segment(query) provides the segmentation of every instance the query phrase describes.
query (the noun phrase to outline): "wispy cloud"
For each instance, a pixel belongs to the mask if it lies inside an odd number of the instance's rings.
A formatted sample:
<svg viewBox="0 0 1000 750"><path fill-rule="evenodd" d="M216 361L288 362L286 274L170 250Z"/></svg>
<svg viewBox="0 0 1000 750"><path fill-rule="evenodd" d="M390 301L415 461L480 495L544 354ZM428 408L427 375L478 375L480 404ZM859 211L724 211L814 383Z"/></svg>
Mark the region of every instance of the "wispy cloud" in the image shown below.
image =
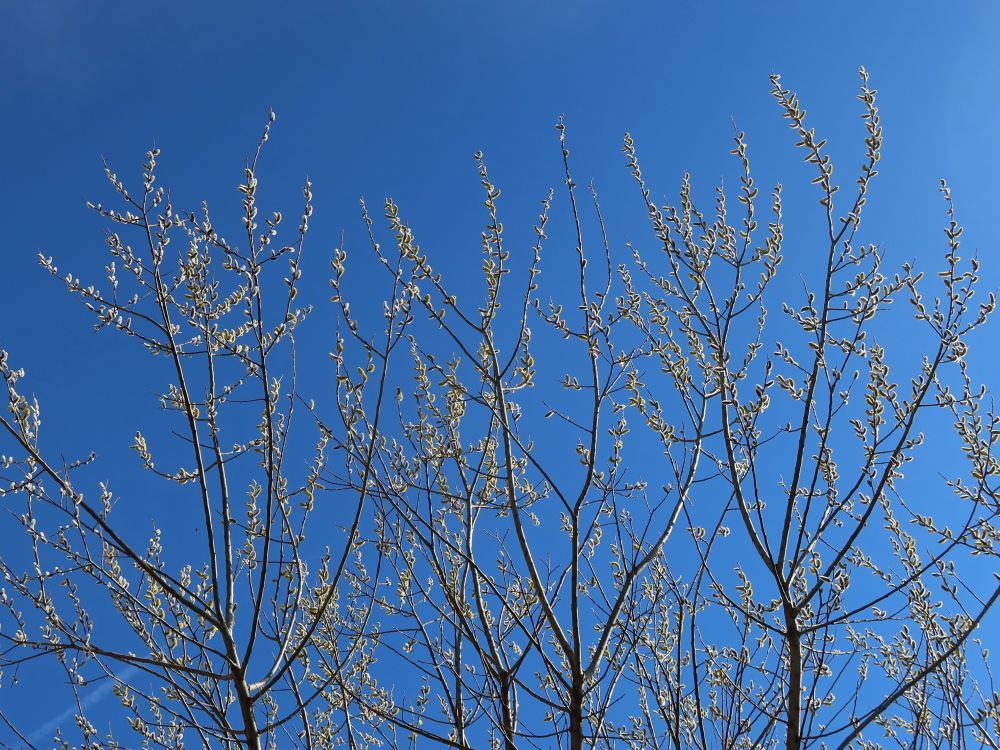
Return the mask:
<svg viewBox="0 0 1000 750"><path fill-rule="evenodd" d="M72 722L74 715L78 713L79 707L74 703L45 723L38 727L26 737L31 744L42 743L50 740L56 730ZM91 708L106 698L112 691L115 682L107 678L101 685L87 692L81 702L83 709ZM127 680L138 671L135 667L129 666L117 675L119 680Z"/></svg>

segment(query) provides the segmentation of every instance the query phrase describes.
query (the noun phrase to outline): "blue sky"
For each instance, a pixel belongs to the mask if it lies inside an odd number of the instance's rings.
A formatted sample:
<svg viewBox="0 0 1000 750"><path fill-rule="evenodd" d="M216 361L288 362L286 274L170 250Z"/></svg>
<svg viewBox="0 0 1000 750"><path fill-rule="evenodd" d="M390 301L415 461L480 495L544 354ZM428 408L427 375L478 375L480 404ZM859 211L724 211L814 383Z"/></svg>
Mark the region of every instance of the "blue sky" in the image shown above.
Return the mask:
<svg viewBox="0 0 1000 750"><path fill-rule="evenodd" d="M970 244L984 249L995 244L995 175L1000 167L1000 152L993 144L1000 118L1000 48L995 42L1000 9L993 3L965 3L945 13L941 4L839 3L835 12L824 5L648 2L362 3L95 3L42 1L4 3L0 13L0 112L4 268L0 278L0 345L27 366L51 414L98 407L78 403L66 387L94 388L107 374L91 365L117 345L112 336L93 336L76 307L35 264L40 251L82 275L103 265L101 223L84 208L84 200L107 198L100 158L124 175L137 174L146 148L159 146L163 179L192 207L205 198L218 209L236 209L235 186L270 105L279 118L261 176L266 196L291 211L307 174L315 184L316 218L305 270L315 290L324 288L329 255L341 232L359 233L357 198L394 197L428 249L461 257L474 254L479 218L472 152L484 149L496 184L502 186L509 230L529 231L540 197L559 180L554 120L565 113L579 176L596 179L617 240L644 229L619 151L624 131L633 132L659 197L673 193L685 168L706 191L733 165L728 155L734 122L747 132L759 185L808 177L768 92L768 74L779 72L797 89L842 171L852 170L861 157L855 70L865 64L880 92L886 144L867 229L901 259L936 251L941 218L937 179L950 179Z"/></svg>
<svg viewBox="0 0 1000 750"><path fill-rule="evenodd" d="M674 194L685 169L704 196L731 169L733 123L746 132L761 191L779 180L786 184L786 209L808 253L808 222L818 215L806 168L768 92L772 72L797 90L847 183L864 153L856 92L858 66L866 66L879 93L886 145L866 224L866 239L884 245L893 260L934 260L942 253L944 213L936 187L943 176L952 184L967 247L981 250L988 279L999 280L997 223L1000 111L1000 5L992 3L836 3L519 2L176 2L166 3L5 2L0 9L0 216L3 238L0 278L0 345L27 374L43 405L46 427L69 457L90 449L96 431L112 462L128 454L136 412L114 404L145 404L158 385L143 381L131 348L109 335L95 335L77 303L37 266L36 253L54 255L60 267L97 280L105 261L101 222L84 207L84 201L107 199L101 157L122 175L138 176L144 151L160 147L163 179L189 207L206 199L235 226L239 206L236 188L270 106L279 116L260 174L264 199L293 216L306 174L314 184L316 216L304 267L308 299L323 306L329 257L341 234L360 242L359 196L377 206L387 194L396 198L421 243L458 284L476 267L482 205L472 153L484 149L512 237L528 238L539 200L560 181L556 117L565 114L579 183L594 177L616 243L647 230L624 164L620 146L625 130L634 134L656 197ZM24 706L28 724L51 715L47 707ZM984 340L983 375L997 362Z"/></svg>

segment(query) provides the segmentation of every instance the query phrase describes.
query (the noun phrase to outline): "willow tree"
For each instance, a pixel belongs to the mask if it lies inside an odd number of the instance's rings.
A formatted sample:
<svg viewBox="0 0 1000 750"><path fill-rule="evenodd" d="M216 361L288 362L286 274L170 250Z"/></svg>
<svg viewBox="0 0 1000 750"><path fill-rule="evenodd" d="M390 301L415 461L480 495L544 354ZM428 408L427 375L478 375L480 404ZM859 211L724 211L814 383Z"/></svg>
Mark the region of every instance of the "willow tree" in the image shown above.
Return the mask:
<svg viewBox="0 0 1000 750"><path fill-rule="evenodd" d="M8 680L15 683L21 665L44 655L56 659L74 693L77 710L53 737L9 727L29 746L80 741L87 747L260 747L314 742L324 734L324 709L313 711L320 687L310 688L305 650L326 612L356 597L336 587L348 563L350 532L327 540L334 552L322 558L306 553L307 521L314 507L329 436L317 429L296 387L294 333L310 311L296 306L303 247L313 209L311 184L304 185L304 206L290 245L278 244L281 213L259 219L257 163L275 116L271 115L239 189L242 196L242 244L227 239L213 224L205 204L200 212L182 212L156 180L157 149L148 153L140 186L133 188L106 168L117 205L90 205L112 226L106 237L111 257L103 284L91 284L59 271L52 258L40 257L41 266L62 281L96 319L95 327L128 337L151 358L149 379L162 381L162 422L138 427L131 446L150 478L122 492L103 474L93 452L67 465L61 459L60 437L44 434L39 402L22 391L23 372L0 353L9 409L0 419L5 441L3 499L22 531L19 540L8 528L0 571L4 580L1 665ZM122 716L107 736L88 719L86 693L110 680ZM115 508L140 501L152 518L196 517L196 528L136 530L136 521ZM303 413L315 436L315 451L302 457L304 431L297 426Z"/></svg>
<svg viewBox="0 0 1000 750"><path fill-rule="evenodd" d="M149 745L176 747L193 734L203 746L533 748L994 747L1000 731L1000 704L991 681L988 645L976 633L997 599L998 417L967 361L970 347L996 305L992 293L975 300L979 262L960 258L961 230L945 183L942 270L928 279L912 264L893 265L858 234L883 147L876 95L862 69L863 159L852 189L839 192L830 158L792 91L774 76L772 94L812 169L821 209L803 292L781 283L785 228L780 184L770 192L766 222L743 133L735 137L736 200L720 185L711 210L698 209L691 179L685 175L676 204L655 204L632 137L625 135L624 163L649 229L623 248L605 225L596 190L581 190L574 178L565 127L558 123L563 187L544 197L531 247L514 247L502 224L500 196L481 153L475 156L485 202L480 291L439 271L446 251L424 252L392 199L377 218L362 202L368 261L385 282L384 304L373 313L370 287L352 289L352 272L365 266L346 242L334 250L332 303L340 318L333 344L334 387L314 402L298 397L293 332L307 312L295 308L302 243L311 213L309 188L296 242L277 248L278 213L257 228L255 156L243 184L246 250L226 242L207 219L174 212L152 178L156 152L150 154L141 198L109 175L126 209L96 209L144 239L144 258L113 233L110 248L136 295L118 294L118 269L110 265L107 292L65 279L104 326L124 332L173 364L163 404L181 421L192 464L167 471L142 433L133 445L144 465L164 482L191 486L164 502L194 502L204 518L199 562L189 540L177 540L180 569L157 534L144 550L116 525L110 489L91 502L75 478L89 459L67 467L53 462L39 438L39 406L19 391L20 372L4 363L12 414L2 419L15 453L4 462L30 558L4 557L6 666L49 653L86 685L97 672L113 679L130 723ZM127 652L103 642L91 612L115 612L140 645ZM290 437L293 414L304 414L319 436L311 453ZM312 509L347 503L347 517L304 525ZM281 259L289 263L278 305L267 291ZM232 513L229 485L245 485L245 520ZM188 242L167 271L167 241L176 232ZM232 445L222 434L247 428L238 412L250 409L252 432ZM101 741L80 711L84 742ZM568 234L548 238L558 210ZM908 324L905 350L895 331Z"/></svg>
<svg viewBox="0 0 1000 750"><path fill-rule="evenodd" d="M656 206L630 135L623 150L651 231L616 262L595 191L581 202L561 122L564 190L543 200L534 248L512 256L482 153L475 155L485 197L481 295L455 294L390 199L384 205L386 244L365 208L371 250L393 292L385 332L370 338L350 311L346 248L336 253L336 297L358 352L371 352L378 337L408 339L411 375L398 375L396 418L341 394L342 413L355 409L355 429L339 439L345 461L330 464L330 481L373 499L372 543L382 551L368 589L379 610L366 637L389 654L353 688L353 697L384 741L460 747L754 747L995 746L998 717L986 647L973 635L997 599L995 444L1000 432L985 389L975 384L966 361L970 341L996 307L993 295L974 302L980 264L959 258L960 227L945 183L943 269L929 281L909 263L892 272L879 247L857 239L884 139L874 91L862 69L863 160L852 191L839 192L825 144L807 124L797 97L774 76L772 94L814 172L823 221L801 300L778 283L784 240L781 185L773 189L764 226L744 135L737 134L732 152L739 175L736 212L721 185L710 213L698 209L686 175L676 205ZM908 300L923 357L912 364L891 345L901 317L898 298ZM904 471L917 460L945 474L940 486L905 481ZM546 244L549 215L561 197L571 233ZM543 259L557 252L549 289L558 297L544 299ZM355 447L380 432L374 454Z"/></svg>

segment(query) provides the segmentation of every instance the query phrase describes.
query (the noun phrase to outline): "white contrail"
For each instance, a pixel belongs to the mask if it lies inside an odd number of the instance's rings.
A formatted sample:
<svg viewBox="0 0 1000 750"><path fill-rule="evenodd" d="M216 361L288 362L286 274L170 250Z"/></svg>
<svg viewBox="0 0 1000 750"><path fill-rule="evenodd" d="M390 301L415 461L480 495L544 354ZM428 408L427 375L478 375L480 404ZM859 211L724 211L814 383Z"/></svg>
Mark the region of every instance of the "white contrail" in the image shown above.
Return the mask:
<svg viewBox="0 0 1000 750"><path fill-rule="evenodd" d="M49 740L54 732L77 714L79 710L76 704L73 704L43 725L35 729L27 738L32 745ZM105 698L112 690L115 682L109 678L105 683L88 692L81 702L83 708L91 707ZM116 676L121 681L127 680L138 671L136 667L129 666Z"/></svg>

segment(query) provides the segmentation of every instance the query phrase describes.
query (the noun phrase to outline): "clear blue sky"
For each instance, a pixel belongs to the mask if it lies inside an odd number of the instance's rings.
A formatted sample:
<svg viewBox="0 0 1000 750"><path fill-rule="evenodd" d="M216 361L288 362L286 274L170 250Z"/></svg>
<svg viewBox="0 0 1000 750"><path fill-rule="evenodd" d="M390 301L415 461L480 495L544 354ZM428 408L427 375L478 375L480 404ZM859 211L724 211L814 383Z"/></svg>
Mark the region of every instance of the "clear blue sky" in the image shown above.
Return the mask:
<svg viewBox="0 0 1000 750"><path fill-rule="evenodd" d="M647 231L621 156L622 134L633 132L656 196L673 195L685 169L706 194L731 167L733 121L746 132L762 193L777 179L786 184L786 210L804 225L817 211L807 171L769 93L768 75L777 72L798 91L847 184L863 153L856 69L865 64L878 91L887 142L866 225L866 240L883 244L895 261L940 257L944 216L936 186L945 176L954 190L967 247L981 249L989 278L1000 279L997 175L1000 171L1000 5L993 3L815 3L543 2L225 2L7 1L0 8L0 221L3 257L0 266L0 345L28 374L51 433L61 432L68 457L92 448L94 425L111 456L125 456L134 430L133 412L112 405L145 403L158 386L137 379L135 349L108 335L95 335L77 303L37 266L36 253L54 255L60 267L96 281L106 260L101 223L83 203L108 198L100 158L104 156L121 175L138 176L144 151L160 147L163 178L186 207L208 198L220 219L235 227L240 200L235 190L270 106L279 116L261 173L264 200L294 216L305 175L315 183L316 215L305 269L309 299L323 305L328 260L341 232L360 237L358 198L395 197L424 247L462 283L463 268L475 268L482 214L472 152L485 150L510 232L527 238L539 199L560 180L555 117L566 115L579 183L596 178L615 243ZM26 705L42 721L54 708Z"/></svg>
<svg viewBox="0 0 1000 750"><path fill-rule="evenodd" d="M864 64L880 92L887 147L867 224L870 240L884 243L900 259L938 250L941 215L936 180L950 179L971 246L995 247L1000 118L1000 6L965 2L947 10L933 3L746 4L653 2L353 3L98 3L41 1L4 3L0 13L0 162L4 261L0 281L0 345L28 368L50 414L88 408L64 389L98 387L103 374L91 352L118 345L113 336L92 336L77 307L35 264L41 250L85 278L103 266L102 225L82 203L107 198L100 157L124 175L137 175L146 148L160 146L163 177L186 206L208 199L217 211L238 209L235 187L270 105L280 117L261 178L266 190L287 212L297 206L301 181L307 173L315 184L316 216L306 271L318 291L324 288L328 256L341 231L359 232L357 199L395 196L425 246L442 256L476 249L480 216L472 152L484 148L503 198L510 230L528 230L539 199L559 180L554 120L566 114L579 178L596 177L618 241L645 229L622 165L620 142L626 129L634 133L657 196L672 194L685 168L708 191L728 169L732 121L747 132L760 186L779 180L791 186L809 176L769 95L768 75L779 71L802 95L813 125L827 138L845 181L861 157L855 70Z"/></svg>
<svg viewBox="0 0 1000 750"><path fill-rule="evenodd" d="M508 229L528 232L539 198L559 180L554 118L566 114L580 180L596 177L617 241L645 230L619 148L624 130L634 133L657 196L672 195L684 168L708 191L728 169L732 121L747 132L761 187L779 179L791 187L809 177L769 95L768 75L779 71L802 95L813 125L827 138L845 181L861 157L855 70L864 64L880 92L887 146L869 216L869 240L883 243L901 259L940 249L938 178L951 180L970 246L995 247L999 152L994 143L1000 120L1000 7L993 3L908 3L766 4L650 2L352 3L177 2L160 4L37 0L4 3L0 11L0 162L4 259L0 280L0 345L29 370L50 415L94 415L98 404L82 404L66 388L98 389L106 373L94 363L118 350L114 336L92 336L76 305L36 265L36 252L54 255L63 268L94 279L103 264L102 225L82 203L108 198L99 161L103 155L123 175L138 175L142 154L154 144L162 148L162 177L186 206L208 198L217 211L238 209L235 187L270 105L280 117L261 177L265 190L287 213L297 207L300 183L307 173L315 184L316 216L306 271L318 295L324 287L329 254L341 231L359 232L357 198L396 197L424 245L440 255L475 252L481 216L472 152L484 148L496 183L504 188Z"/></svg>

